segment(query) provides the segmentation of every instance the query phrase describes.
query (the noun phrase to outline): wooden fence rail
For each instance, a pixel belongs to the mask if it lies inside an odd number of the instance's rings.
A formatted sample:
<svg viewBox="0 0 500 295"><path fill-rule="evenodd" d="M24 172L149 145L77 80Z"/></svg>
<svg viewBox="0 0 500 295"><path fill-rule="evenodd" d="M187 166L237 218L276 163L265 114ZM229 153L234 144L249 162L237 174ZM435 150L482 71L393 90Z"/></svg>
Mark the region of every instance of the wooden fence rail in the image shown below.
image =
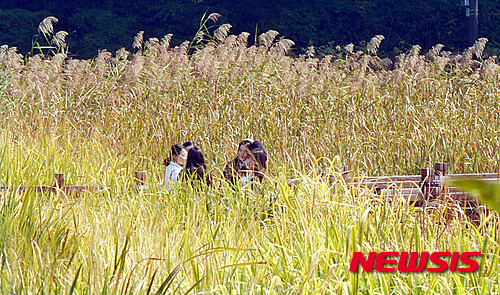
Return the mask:
<svg viewBox="0 0 500 295"><path fill-rule="evenodd" d="M446 180L453 179L474 177L487 181L500 181L500 173L454 174L447 174L447 163L438 162L434 164L434 168L422 168L420 175L366 177L358 178L349 178L348 166L343 166L341 172L342 177L348 186L367 189L376 194L388 196L404 196L417 205L422 205L439 197L443 197L461 202L465 202L475 200L472 196L455 187L449 187ZM35 186L0 187L0 191L13 190L21 192L33 191L37 193L56 193L60 192L71 194L95 191L103 191L106 187L95 185L78 185L66 186L65 175L57 172L54 176L55 181L53 185ZM136 189L143 190L148 189L146 182L147 172L143 171L134 172L134 177ZM289 185L296 185L300 183L300 179L288 180ZM333 179L330 174L328 178Z"/></svg>
<svg viewBox="0 0 500 295"><path fill-rule="evenodd" d="M14 190L18 192L24 192L33 191L37 193L56 193L60 192L67 193L80 193L88 191L100 191L104 190L104 187L95 185L75 185L69 186L65 185L65 178L64 174L60 173L56 173L54 176L55 180L55 184L48 186L49 185L35 186L19 186L13 187L5 186L1 186L0 189L2 191Z"/></svg>
<svg viewBox="0 0 500 295"><path fill-rule="evenodd" d="M62 173L55 173L54 176L55 181L53 185L31 186L0 186L0 191L5 191L14 190L17 192L24 192L33 191L36 193L57 193L62 192L68 194L74 194L86 192L99 191L104 191L105 187L97 185L70 185L72 186L65 185L65 175ZM145 171L139 171L134 173L134 177L136 188L141 189L145 189L146 173ZM133 186L128 188L133 189Z"/></svg>
<svg viewBox="0 0 500 295"><path fill-rule="evenodd" d="M453 174L447 174L447 163L438 162L434 164L434 168L422 168L419 175L367 177L354 179L346 181L347 185L362 188L368 189L375 194L383 194L387 196L401 196L406 198L418 205L425 205L428 201L432 201L439 198L456 201L460 203L471 202L475 201L475 198L469 194L460 190L459 188L448 186L448 180L464 178L478 178L485 181L494 182L500 181L500 174L496 173ZM347 170L344 166L342 169L344 175ZM343 179L350 179L347 175Z"/></svg>

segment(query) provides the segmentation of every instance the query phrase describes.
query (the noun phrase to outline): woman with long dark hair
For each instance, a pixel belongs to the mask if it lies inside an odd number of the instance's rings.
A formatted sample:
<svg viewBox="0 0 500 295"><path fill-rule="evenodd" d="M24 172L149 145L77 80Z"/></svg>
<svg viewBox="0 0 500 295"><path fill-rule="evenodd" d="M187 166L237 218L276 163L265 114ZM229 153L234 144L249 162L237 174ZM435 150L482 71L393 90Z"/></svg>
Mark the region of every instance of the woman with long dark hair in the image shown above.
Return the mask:
<svg viewBox="0 0 500 295"><path fill-rule="evenodd" d="M257 144L253 144L249 147L251 148L249 156L245 162L247 169L244 176L240 178L239 182L241 187L245 186L249 183L258 182L262 182L262 181L267 170L267 153L259 142L256 141Z"/></svg>
<svg viewBox="0 0 500 295"><path fill-rule="evenodd" d="M250 171L252 171L259 181L262 181L265 173L266 173L267 169L267 155L266 151L262 148L253 148L251 151L251 155L247 161L247 166Z"/></svg>
<svg viewBox="0 0 500 295"><path fill-rule="evenodd" d="M194 181L201 181L205 183L210 186L212 181L212 176L210 172L207 172L207 170L205 158L201 150L196 146L194 146L189 150L186 165L186 173L189 178Z"/></svg>
<svg viewBox="0 0 500 295"><path fill-rule="evenodd" d="M237 184L239 179L245 176L245 172L247 169L245 162L247 160L250 153L250 146L254 141L250 139L246 139L239 143L236 158L228 162L223 171L223 175L226 180L235 185Z"/></svg>

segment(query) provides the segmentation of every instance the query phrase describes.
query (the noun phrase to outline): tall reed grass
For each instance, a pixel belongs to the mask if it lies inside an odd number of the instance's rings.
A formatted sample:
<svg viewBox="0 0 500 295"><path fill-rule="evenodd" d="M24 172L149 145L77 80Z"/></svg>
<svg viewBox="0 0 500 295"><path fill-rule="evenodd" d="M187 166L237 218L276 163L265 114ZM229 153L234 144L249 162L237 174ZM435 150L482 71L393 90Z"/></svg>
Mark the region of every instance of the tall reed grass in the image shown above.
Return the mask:
<svg viewBox="0 0 500 295"><path fill-rule="evenodd" d="M416 45L409 53L400 55L395 63L376 57L378 39L366 54L349 47L336 56L317 59L313 53L293 59L285 54L292 44L270 32L260 37L262 45L247 47L248 33L235 36L224 33L189 56L189 42L171 49L169 35L141 43L135 54L122 49L114 54L102 50L94 60L68 59L65 53L24 58L4 45L0 53L0 138L0 185L51 185L53 172L65 172L68 184L98 184L106 187L105 192L67 196L3 193L0 211L1 232L0 241L0 289L7 294L123 294L152 293L239 294L470 294L495 293L498 288L498 254L497 215L484 216L481 224L475 225L462 218L447 218L451 208L421 209L410 206L401 198L388 202L383 196L378 200L364 191L346 187L339 174L333 184L322 181L319 175L326 169L337 171L341 164L348 164L355 175L411 174L438 161L446 161L453 173L499 171L498 102L499 68L494 58L473 60L474 53L481 58L481 43L456 57L437 46L425 56ZM156 184L161 181L162 163L170 145L192 139L203 149L217 178L226 161L234 157L239 140L250 137L261 140L270 155L269 174L261 187L253 191L234 189L218 179L214 188L183 186L168 193ZM349 273L348 266L353 251L483 251L480 270L474 273L408 274ZM148 170L150 191L138 192L128 189L134 170ZM300 187L290 187L282 180L292 177L303 178Z"/></svg>

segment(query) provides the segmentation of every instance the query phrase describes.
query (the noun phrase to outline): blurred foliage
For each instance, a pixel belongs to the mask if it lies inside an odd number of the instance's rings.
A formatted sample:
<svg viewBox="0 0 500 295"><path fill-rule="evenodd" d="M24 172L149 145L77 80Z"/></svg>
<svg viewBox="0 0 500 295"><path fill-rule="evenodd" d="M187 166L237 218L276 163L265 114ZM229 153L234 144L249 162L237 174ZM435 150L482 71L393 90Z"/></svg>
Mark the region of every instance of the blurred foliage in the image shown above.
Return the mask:
<svg viewBox="0 0 500 295"><path fill-rule="evenodd" d="M402 42L410 44L418 44L427 49L438 43L446 45L448 51L465 47L466 25L465 8L460 6L460 0L425 0L421 1L371 0L320 0L308 1L290 0L264 1L188 0L116 1L112 0L100 1L93 0L83 1L70 0L61 5L59 1L4 0L0 4L0 43L18 47L23 54L30 49L30 37L36 33L37 25L45 16L52 15L60 19L57 29L69 31L70 35L68 39L71 52L81 57L94 57L98 49L105 48L113 51L123 46L130 48L136 33L141 30L145 31L145 38L154 37L160 38L169 33L173 33L173 44L179 44L185 40L191 40L197 29L199 20L205 11L221 13L223 17L222 22L227 22L233 25L232 33L246 31L252 34L250 41L255 39L253 35L257 29L259 34L272 28L295 42L297 49L304 48L311 44L318 46L333 42L335 45L358 44L363 41L367 41L376 34L383 34L386 38L381 46L381 51L391 51ZM480 37L490 38L490 44L499 48L500 20L500 2L493 0L480 0Z"/></svg>
<svg viewBox="0 0 500 295"><path fill-rule="evenodd" d="M478 179L460 179L456 180L450 181L450 185L458 187L466 191L475 195L491 209L500 212L500 183L494 183Z"/></svg>
<svg viewBox="0 0 500 295"><path fill-rule="evenodd" d="M126 44L130 43L130 36L134 36L137 33L134 27L136 20L134 16L120 17L108 10L90 9L82 9L69 18L69 22L71 23L72 29L68 38L69 48L70 53L77 53L85 55L96 55L98 50L105 48L115 51Z"/></svg>

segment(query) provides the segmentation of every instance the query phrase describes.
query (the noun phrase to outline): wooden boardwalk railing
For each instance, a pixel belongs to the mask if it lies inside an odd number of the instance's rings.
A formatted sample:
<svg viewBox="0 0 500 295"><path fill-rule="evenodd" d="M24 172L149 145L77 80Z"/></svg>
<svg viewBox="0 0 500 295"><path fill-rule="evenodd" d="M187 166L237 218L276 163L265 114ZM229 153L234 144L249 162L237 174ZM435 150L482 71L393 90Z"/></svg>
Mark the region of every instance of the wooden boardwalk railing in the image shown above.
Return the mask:
<svg viewBox="0 0 500 295"><path fill-rule="evenodd" d="M83 185L65 186L65 178L64 174L60 173L54 174L55 182L53 185L47 186L15 186L17 187L1 186L0 191L16 190L18 192L24 192L33 191L37 193L56 193L61 192L69 194L70 193L80 193L88 191L97 191L104 190L103 186L91 185Z"/></svg>
<svg viewBox="0 0 500 295"><path fill-rule="evenodd" d="M466 178L470 177L479 178L486 181L500 181L500 174L496 173L460 174L447 174L447 163L435 163L434 168L422 168L420 175L366 177L350 179L347 166L342 167L341 175L348 186L367 189L374 194L383 195L391 197L400 196L407 198L416 205L424 205L429 201L439 198L445 198L461 202L475 201L474 197L466 193L455 187L448 187L447 180L451 179ZM65 185L65 175L57 172L54 176L55 181L53 185L41 186L34 186L0 187L0 191L13 190L21 192L33 191L37 193L56 193L60 192L68 194L74 194L92 191L103 191L106 187L95 185L75 185L69 186ZM135 189L142 190L148 189L146 182L146 177L147 173L144 171L139 171L134 173ZM297 185L301 183L299 179L288 180L289 185ZM328 180L335 179L331 175L327 175ZM129 189L134 189L134 187L129 187Z"/></svg>
<svg viewBox="0 0 500 295"><path fill-rule="evenodd" d="M21 193L24 192L33 191L36 193L57 193L61 192L67 194L76 194L85 192L100 191L104 191L106 187L95 185L73 185L69 186L65 185L65 175L61 173L54 174L55 182L53 185L31 186L0 186L0 191L5 191L14 190ZM146 177L146 171L140 171L135 173L135 177L134 178L137 188L144 189Z"/></svg>
<svg viewBox="0 0 500 295"><path fill-rule="evenodd" d="M456 201L461 203L475 201L475 198L471 195L462 191L458 188L448 186L448 180L467 178L478 178L487 181L495 182L500 180L500 174L496 173L455 174L447 174L447 163L437 162L433 168L423 168L420 175L367 177L348 180L346 168L343 168L343 175L346 180L347 185L368 189L375 194L383 194L387 196L401 196L406 198L418 205L425 205L428 201L432 201L441 198Z"/></svg>

